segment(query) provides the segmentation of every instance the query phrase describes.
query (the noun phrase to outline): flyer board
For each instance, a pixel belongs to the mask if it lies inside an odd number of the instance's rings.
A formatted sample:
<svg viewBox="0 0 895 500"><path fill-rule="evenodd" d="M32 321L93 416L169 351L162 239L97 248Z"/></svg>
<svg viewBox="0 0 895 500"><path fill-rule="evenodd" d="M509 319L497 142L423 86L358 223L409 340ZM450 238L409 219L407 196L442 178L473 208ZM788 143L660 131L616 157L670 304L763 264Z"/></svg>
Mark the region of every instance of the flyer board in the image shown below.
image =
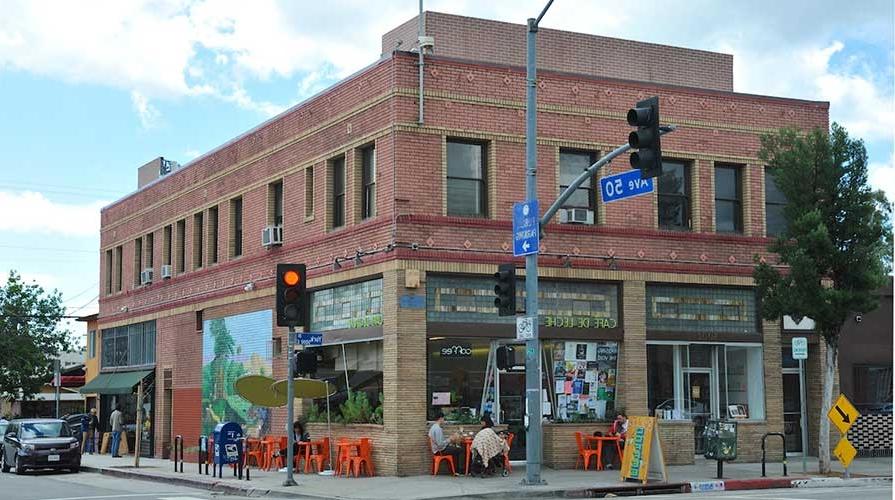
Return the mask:
<svg viewBox="0 0 895 500"><path fill-rule="evenodd" d="M662 481L667 482L668 478L663 456L657 425L655 417L633 416L628 418L628 426L627 435L620 474L622 480L632 479L646 483L649 478L650 471L661 477Z"/></svg>

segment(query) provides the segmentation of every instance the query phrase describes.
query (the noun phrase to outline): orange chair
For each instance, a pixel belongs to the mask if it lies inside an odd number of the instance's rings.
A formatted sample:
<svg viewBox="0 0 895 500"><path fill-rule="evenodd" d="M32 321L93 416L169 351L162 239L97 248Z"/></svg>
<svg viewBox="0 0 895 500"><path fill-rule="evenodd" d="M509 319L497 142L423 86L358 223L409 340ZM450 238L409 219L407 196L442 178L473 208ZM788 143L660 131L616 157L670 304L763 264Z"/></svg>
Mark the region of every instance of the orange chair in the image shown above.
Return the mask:
<svg viewBox="0 0 895 500"><path fill-rule="evenodd" d="M512 473L512 468L510 463L509 456L508 457L509 451L504 454L504 468L508 473ZM515 436L515 433L508 433L506 440L508 448L512 447L512 442Z"/></svg>
<svg viewBox="0 0 895 500"><path fill-rule="evenodd" d="M359 477L359 474L361 466L365 466L368 476L373 477L374 475L374 471L372 455L372 444L370 438L360 438L360 442L358 455L350 458L355 477Z"/></svg>
<svg viewBox="0 0 895 500"><path fill-rule="evenodd" d="M337 450L335 467L337 474L342 474L343 472L346 477L349 475L351 467L351 458L352 460L351 450L353 447L351 441L346 438L340 438L336 443Z"/></svg>
<svg viewBox="0 0 895 500"><path fill-rule="evenodd" d="M598 451L586 448L584 444L583 436L581 432L576 432L575 435L578 448L578 456L576 462L576 469L578 469L579 462L584 461L584 469L588 470L591 457L599 459L598 456Z"/></svg>
<svg viewBox="0 0 895 500"><path fill-rule="evenodd" d="M267 436L261 439L262 459L262 468L266 470L270 470L276 460L278 464L282 464L282 459L274 455L281 449L278 447L279 441L276 437L271 436Z"/></svg>
<svg viewBox="0 0 895 500"><path fill-rule="evenodd" d="M329 437L319 441L311 441L308 445L306 456L305 471L310 473L310 466L313 462L316 464L317 472L321 472L328 461L329 449Z"/></svg>
<svg viewBox="0 0 895 500"><path fill-rule="evenodd" d="M253 461L255 466L260 469L264 462L264 455L260 439L250 438L246 440L246 449L244 456L244 465L246 466L251 465Z"/></svg>
<svg viewBox="0 0 895 500"><path fill-rule="evenodd" d="M449 465L452 475L456 475L456 470L454 461L453 456L449 455L443 455L433 454L433 470L432 475L437 475L440 468L440 463L443 461L447 461ZM430 452L433 447L433 443L431 437L429 439L429 446Z"/></svg>

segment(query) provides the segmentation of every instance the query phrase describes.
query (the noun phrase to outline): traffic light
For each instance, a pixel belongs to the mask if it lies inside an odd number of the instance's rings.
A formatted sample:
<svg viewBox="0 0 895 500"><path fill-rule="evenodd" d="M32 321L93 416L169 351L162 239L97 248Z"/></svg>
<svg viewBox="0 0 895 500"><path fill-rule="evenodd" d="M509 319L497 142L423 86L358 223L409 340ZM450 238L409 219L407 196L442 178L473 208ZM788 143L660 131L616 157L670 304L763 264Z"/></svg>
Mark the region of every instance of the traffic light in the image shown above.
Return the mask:
<svg viewBox="0 0 895 500"><path fill-rule="evenodd" d="M629 145L633 148L639 150L630 155L630 163L633 168L640 169L642 179L657 177L662 175L662 166L659 125L659 98L654 96L637 103L635 108L630 109L627 113L627 122L632 126L636 126L637 130L629 134Z"/></svg>
<svg viewBox="0 0 895 500"><path fill-rule="evenodd" d="M514 316L516 313L516 270L514 264L501 264L494 276L498 282L494 288L496 296L494 303L498 310L499 316Z"/></svg>
<svg viewBox="0 0 895 500"><path fill-rule="evenodd" d="M303 375L301 374L312 376L317 373L318 365L318 360L316 350L308 349L294 352L294 366L293 373L296 375Z"/></svg>
<svg viewBox="0 0 895 500"><path fill-rule="evenodd" d="M306 304L307 299L306 288L306 264L277 264L277 273L276 304L277 326L283 326L294 327L307 325L306 314L307 309Z"/></svg>

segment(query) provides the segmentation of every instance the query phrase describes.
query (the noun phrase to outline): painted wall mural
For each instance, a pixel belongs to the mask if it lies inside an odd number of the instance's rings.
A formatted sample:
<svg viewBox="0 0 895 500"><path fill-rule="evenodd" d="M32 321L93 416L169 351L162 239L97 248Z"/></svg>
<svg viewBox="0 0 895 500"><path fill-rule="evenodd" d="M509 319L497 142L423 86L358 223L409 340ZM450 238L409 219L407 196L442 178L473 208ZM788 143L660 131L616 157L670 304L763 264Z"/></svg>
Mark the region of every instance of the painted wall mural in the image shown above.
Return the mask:
<svg viewBox="0 0 895 500"><path fill-rule="evenodd" d="M255 436L270 433L270 409L254 406L236 393L233 383L240 377L246 375L257 375L272 376L271 340L272 336L272 311L266 310L203 321L202 404L202 433L211 436L216 425L222 422L230 421L242 424L245 436Z"/></svg>

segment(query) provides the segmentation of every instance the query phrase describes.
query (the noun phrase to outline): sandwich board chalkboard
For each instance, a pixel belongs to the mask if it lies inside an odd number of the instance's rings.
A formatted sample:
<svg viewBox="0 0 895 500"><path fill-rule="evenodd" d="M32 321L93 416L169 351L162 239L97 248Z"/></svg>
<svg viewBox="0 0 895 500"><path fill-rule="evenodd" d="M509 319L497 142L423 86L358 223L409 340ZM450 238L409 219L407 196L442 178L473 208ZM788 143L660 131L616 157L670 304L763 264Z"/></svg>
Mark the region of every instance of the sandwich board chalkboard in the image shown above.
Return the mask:
<svg viewBox="0 0 895 500"><path fill-rule="evenodd" d="M645 484L649 479L651 471L661 477L661 481L668 482L668 477L665 465L656 421L656 417L633 416L628 419L627 435L620 474L622 480L636 480Z"/></svg>

